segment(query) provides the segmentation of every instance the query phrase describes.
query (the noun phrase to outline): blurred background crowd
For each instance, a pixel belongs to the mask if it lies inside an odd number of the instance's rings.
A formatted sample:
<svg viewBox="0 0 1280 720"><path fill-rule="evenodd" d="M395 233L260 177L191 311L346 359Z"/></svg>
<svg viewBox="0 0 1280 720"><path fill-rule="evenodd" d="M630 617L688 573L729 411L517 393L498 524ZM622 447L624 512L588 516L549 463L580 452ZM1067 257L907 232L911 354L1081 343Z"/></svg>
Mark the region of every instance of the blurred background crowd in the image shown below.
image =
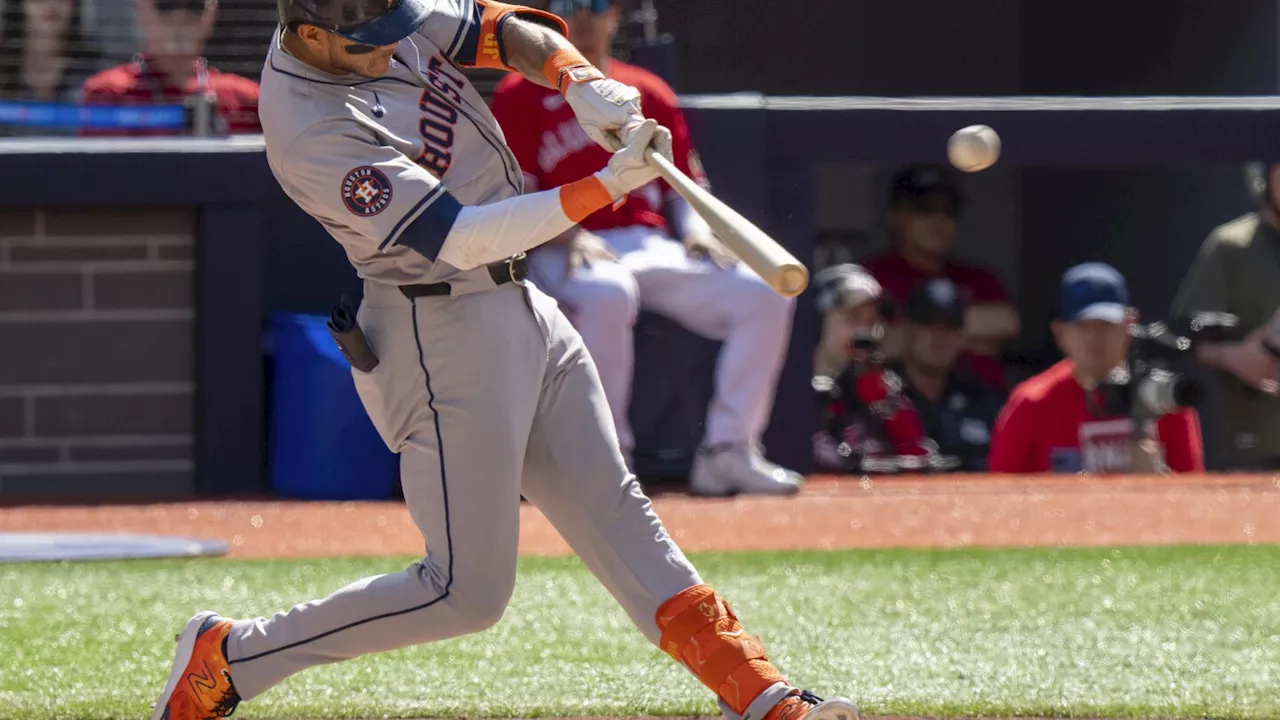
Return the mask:
<svg viewBox="0 0 1280 720"><path fill-rule="evenodd" d="M548 284L582 331L602 370L626 453L638 469L664 476L681 428L692 427L694 450L674 463L703 494L794 492L807 470L842 475L968 472L1172 473L1211 470L1271 471L1280 468L1280 402L1276 400L1280 342L1280 186L1269 157L1244 167L1225 162L1198 173L997 168L968 176L942 163L832 164L819 167L811 290L803 303L755 297L743 271L688 213L676 217L659 189L649 199L653 217L597 218L534 257L560 274ZM646 0L532 0L569 20L572 39L600 65L652 81L650 109L670 100L668 123L683 138L685 171L702 178L697 126L687 129L677 96L737 93L1055 95L1142 92L1195 95L1256 94L1278 89L1274 59L1265 72L1240 59L1266 45L1244 42L1234 31L1277 9L1259 1L1234 20L1205 2L1182 2L1154 21L1135 2L1117 27L1151 23L1142 49L1100 35L1097 68L1077 67L1073 77L1046 58L1077 21L1028 7L1009 29L1018 41L1004 41L977 21L1018 3L984 0L971 18L952 27L930 14L947 4L918 0L897 11L862 3L851 34L849 53L866 62L873 46L890 80L879 79L862 61L846 72L818 66L839 49L809 48L794 51L813 67L803 79L763 69L764 35L728 41L742 22L761 33L760 17L735 22L731 2L699 3L699 20L687 5ZM0 132L9 137L259 134L257 81L276 22L275 4L264 0L0 0ZM562 184L555 163L590 148L557 130L555 108L524 103L521 88L501 72L467 70L503 126L530 183ZM629 223L662 235L708 272L727 272L722 314L709 313L716 299L678 298L649 276L628 266L615 238ZM766 461L761 439L776 397L804 396L810 424L770 430L808 438L812 462L797 471ZM784 385L783 356L800 338L811 338L810 386ZM694 457L724 443L745 447L740 466L701 477ZM690 395L681 367L699 384L688 422L673 420L659 393L635 392L641 386ZM85 121L94 109L174 109L180 120L149 125L123 114ZM947 69L943 57L976 38L987 55L974 61L986 73ZM692 333L707 342L680 345L693 359L680 366L658 363L671 333ZM1134 57L1170 57L1191 53L1160 68L1125 61ZM1180 32L1198 24L1203 42L1183 49ZM38 447L20 434L0 451ZM895 43L868 39L876 26ZM1156 262L1152 235L1167 243ZM951 48L927 47L945 35ZM1012 56L1017 71L1001 74Z"/></svg>

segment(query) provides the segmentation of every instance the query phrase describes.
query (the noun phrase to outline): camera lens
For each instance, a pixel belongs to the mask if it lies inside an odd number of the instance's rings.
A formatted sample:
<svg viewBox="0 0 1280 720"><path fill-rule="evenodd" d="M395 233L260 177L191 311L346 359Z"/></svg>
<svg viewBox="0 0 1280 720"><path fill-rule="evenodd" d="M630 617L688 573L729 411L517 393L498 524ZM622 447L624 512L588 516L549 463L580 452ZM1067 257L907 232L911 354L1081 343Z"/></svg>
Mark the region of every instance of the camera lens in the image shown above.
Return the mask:
<svg viewBox="0 0 1280 720"><path fill-rule="evenodd" d="M1172 396L1178 407L1184 408L1196 405L1202 400L1204 389L1202 383L1194 379L1183 376L1179 376L1174 379L1172 390Z"/></svg>

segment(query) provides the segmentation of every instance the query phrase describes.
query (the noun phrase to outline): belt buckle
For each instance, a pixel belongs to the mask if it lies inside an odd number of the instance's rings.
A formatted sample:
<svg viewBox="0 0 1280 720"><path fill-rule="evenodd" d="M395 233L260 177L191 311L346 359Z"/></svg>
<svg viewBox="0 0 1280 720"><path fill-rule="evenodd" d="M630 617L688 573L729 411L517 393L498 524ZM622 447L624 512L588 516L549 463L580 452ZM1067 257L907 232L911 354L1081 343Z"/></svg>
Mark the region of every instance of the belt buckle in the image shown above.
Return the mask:
<svg viewBox="0 0 1280 720"><path fill-rule="evenodd" d="M527 283L526 279L521 279L516 277L516 263L527 258L526 252L519 252L507 260L507 269L509 277L512 283L523 288Z"/></svg>

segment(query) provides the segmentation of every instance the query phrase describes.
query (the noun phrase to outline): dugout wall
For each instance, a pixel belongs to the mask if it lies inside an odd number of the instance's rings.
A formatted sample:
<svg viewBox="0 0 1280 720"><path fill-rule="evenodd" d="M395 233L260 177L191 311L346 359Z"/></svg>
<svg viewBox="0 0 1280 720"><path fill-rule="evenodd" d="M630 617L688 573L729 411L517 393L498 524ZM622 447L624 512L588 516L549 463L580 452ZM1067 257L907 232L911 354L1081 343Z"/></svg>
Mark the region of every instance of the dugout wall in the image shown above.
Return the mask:
<svg viewBox="0 0 1280 720"><path fill-rule="evenodd" d="M263 326L270 310L325 312L339 294L360 289L337 244L285 197L269 174L257 137L228 140L9 140L0 142L0 434L0 498L221 495L255 493L265 486ZM1001 166L966 180L975 211L962 228L962 254L994 265L1015 291L1025 323L1024 350L1039 350L1058 272L1072 262L1101 257L1129 274L1139 308L1150 318L1160 316L1205 233L1247 208L1238 166L1254 156L1280 157L1280 100L1262 98L918 100L694 97L687 100L696 141L718 194L806 260L823 234L876 241L881 177L901 162L942 160L946 137L957 127L981 121L1000 129L1006 150ZM817 323L809 294L799 297L793 338L766 444L772 458L800 469L809 467L808 423L813 411L808 381ZM649 431L652 454L678 470L697 435L698 401L663 394L685 392L650 364L636 397L652 398L656 418L681 405L694 414L673 437ZM99 299L116 274L129 279L112 308ZM657 341L679 343L677 332L659 328ZM704 346L693 367L708 373ZM1028 371L1049 358L1031 356Z"/></svg>

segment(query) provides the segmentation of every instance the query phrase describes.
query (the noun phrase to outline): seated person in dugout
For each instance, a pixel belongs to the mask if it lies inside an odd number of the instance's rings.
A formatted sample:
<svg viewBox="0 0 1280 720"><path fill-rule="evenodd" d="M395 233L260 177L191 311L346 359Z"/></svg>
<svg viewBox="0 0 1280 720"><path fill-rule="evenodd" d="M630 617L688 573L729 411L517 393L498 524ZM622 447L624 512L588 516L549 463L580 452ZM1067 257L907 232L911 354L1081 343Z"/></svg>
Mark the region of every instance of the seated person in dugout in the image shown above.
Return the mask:
<svg viewBox="0 0 1280 720"><path fill-rule="evenodd" d="M863 264L896 303L902 305L916 286L929 279L945 278L954 282L966 304L966 358L980 379L997 389L1004 390L1004 371L1000 359L1005 343L1018 335L1020 328L1019 318L1007 292L995 274L988 269L960 262L953 254L957 236L957 223L965 204L954 172L944 165L919 165L903 168L891 182L888 213L888 228L892 246L888 252L865 260ZM897 338L890 338L895 347Z"/></svg>
<svg viewBox="0 0 1280 720"><path fill-rule="evenodd" d="M1156 418L1134 411L1133 394L1118 391L1117 381L1126 379L1132 328L1138 315L1129 305L1128 285L1118 271L1104 263L1085 263L1067 270L1061 281L1058 316L1051 328L1065 359L1014 388L995 425L987 469L1001 473L1174 473L1204 472L1203 451L1198 416L1193 408L1181 408Z"/></svg>
<svg viewBox="0 0 1280 720"><path fill-rule="evenodd" d="M964 472L986 471L992 428L1005 399L976 375L964 354L964 327L967 307L954 283L941 277L918 284L908 297L905 309L905 325L901 358L893 367L904 382L904 390L919 415L926 436L937 444L939 452L946 457L955 458L958 470Z"/></svg>
<svg viewBox="0 0 1280 720"><path fill-rule="evenodd" d="M628 418L634 366L633 333L640 309L663 315L695 333L722 342L703 437L688 480L695 495L795 494L803 483L801 475L766 460L759 441L768 423L789 340L794 302L779 295L721 244L705 221L664 182L659 179L631 193L619 206L602 208L565 233L529 253L530 275L539 288L553 297L581 335L597 366L624 456L630 458L635 440ZM610 154L588 138L558 93L512 73L498 85L491 108L524 174L526 192L559 186L585 178L605 165ZM547 8L566 19L570 39L606 76L639 89L644 113L672 131L675 165L694 180L708 185L674 91L657 75L609 57L621 11L615 1L554 0Z"/></svg>

